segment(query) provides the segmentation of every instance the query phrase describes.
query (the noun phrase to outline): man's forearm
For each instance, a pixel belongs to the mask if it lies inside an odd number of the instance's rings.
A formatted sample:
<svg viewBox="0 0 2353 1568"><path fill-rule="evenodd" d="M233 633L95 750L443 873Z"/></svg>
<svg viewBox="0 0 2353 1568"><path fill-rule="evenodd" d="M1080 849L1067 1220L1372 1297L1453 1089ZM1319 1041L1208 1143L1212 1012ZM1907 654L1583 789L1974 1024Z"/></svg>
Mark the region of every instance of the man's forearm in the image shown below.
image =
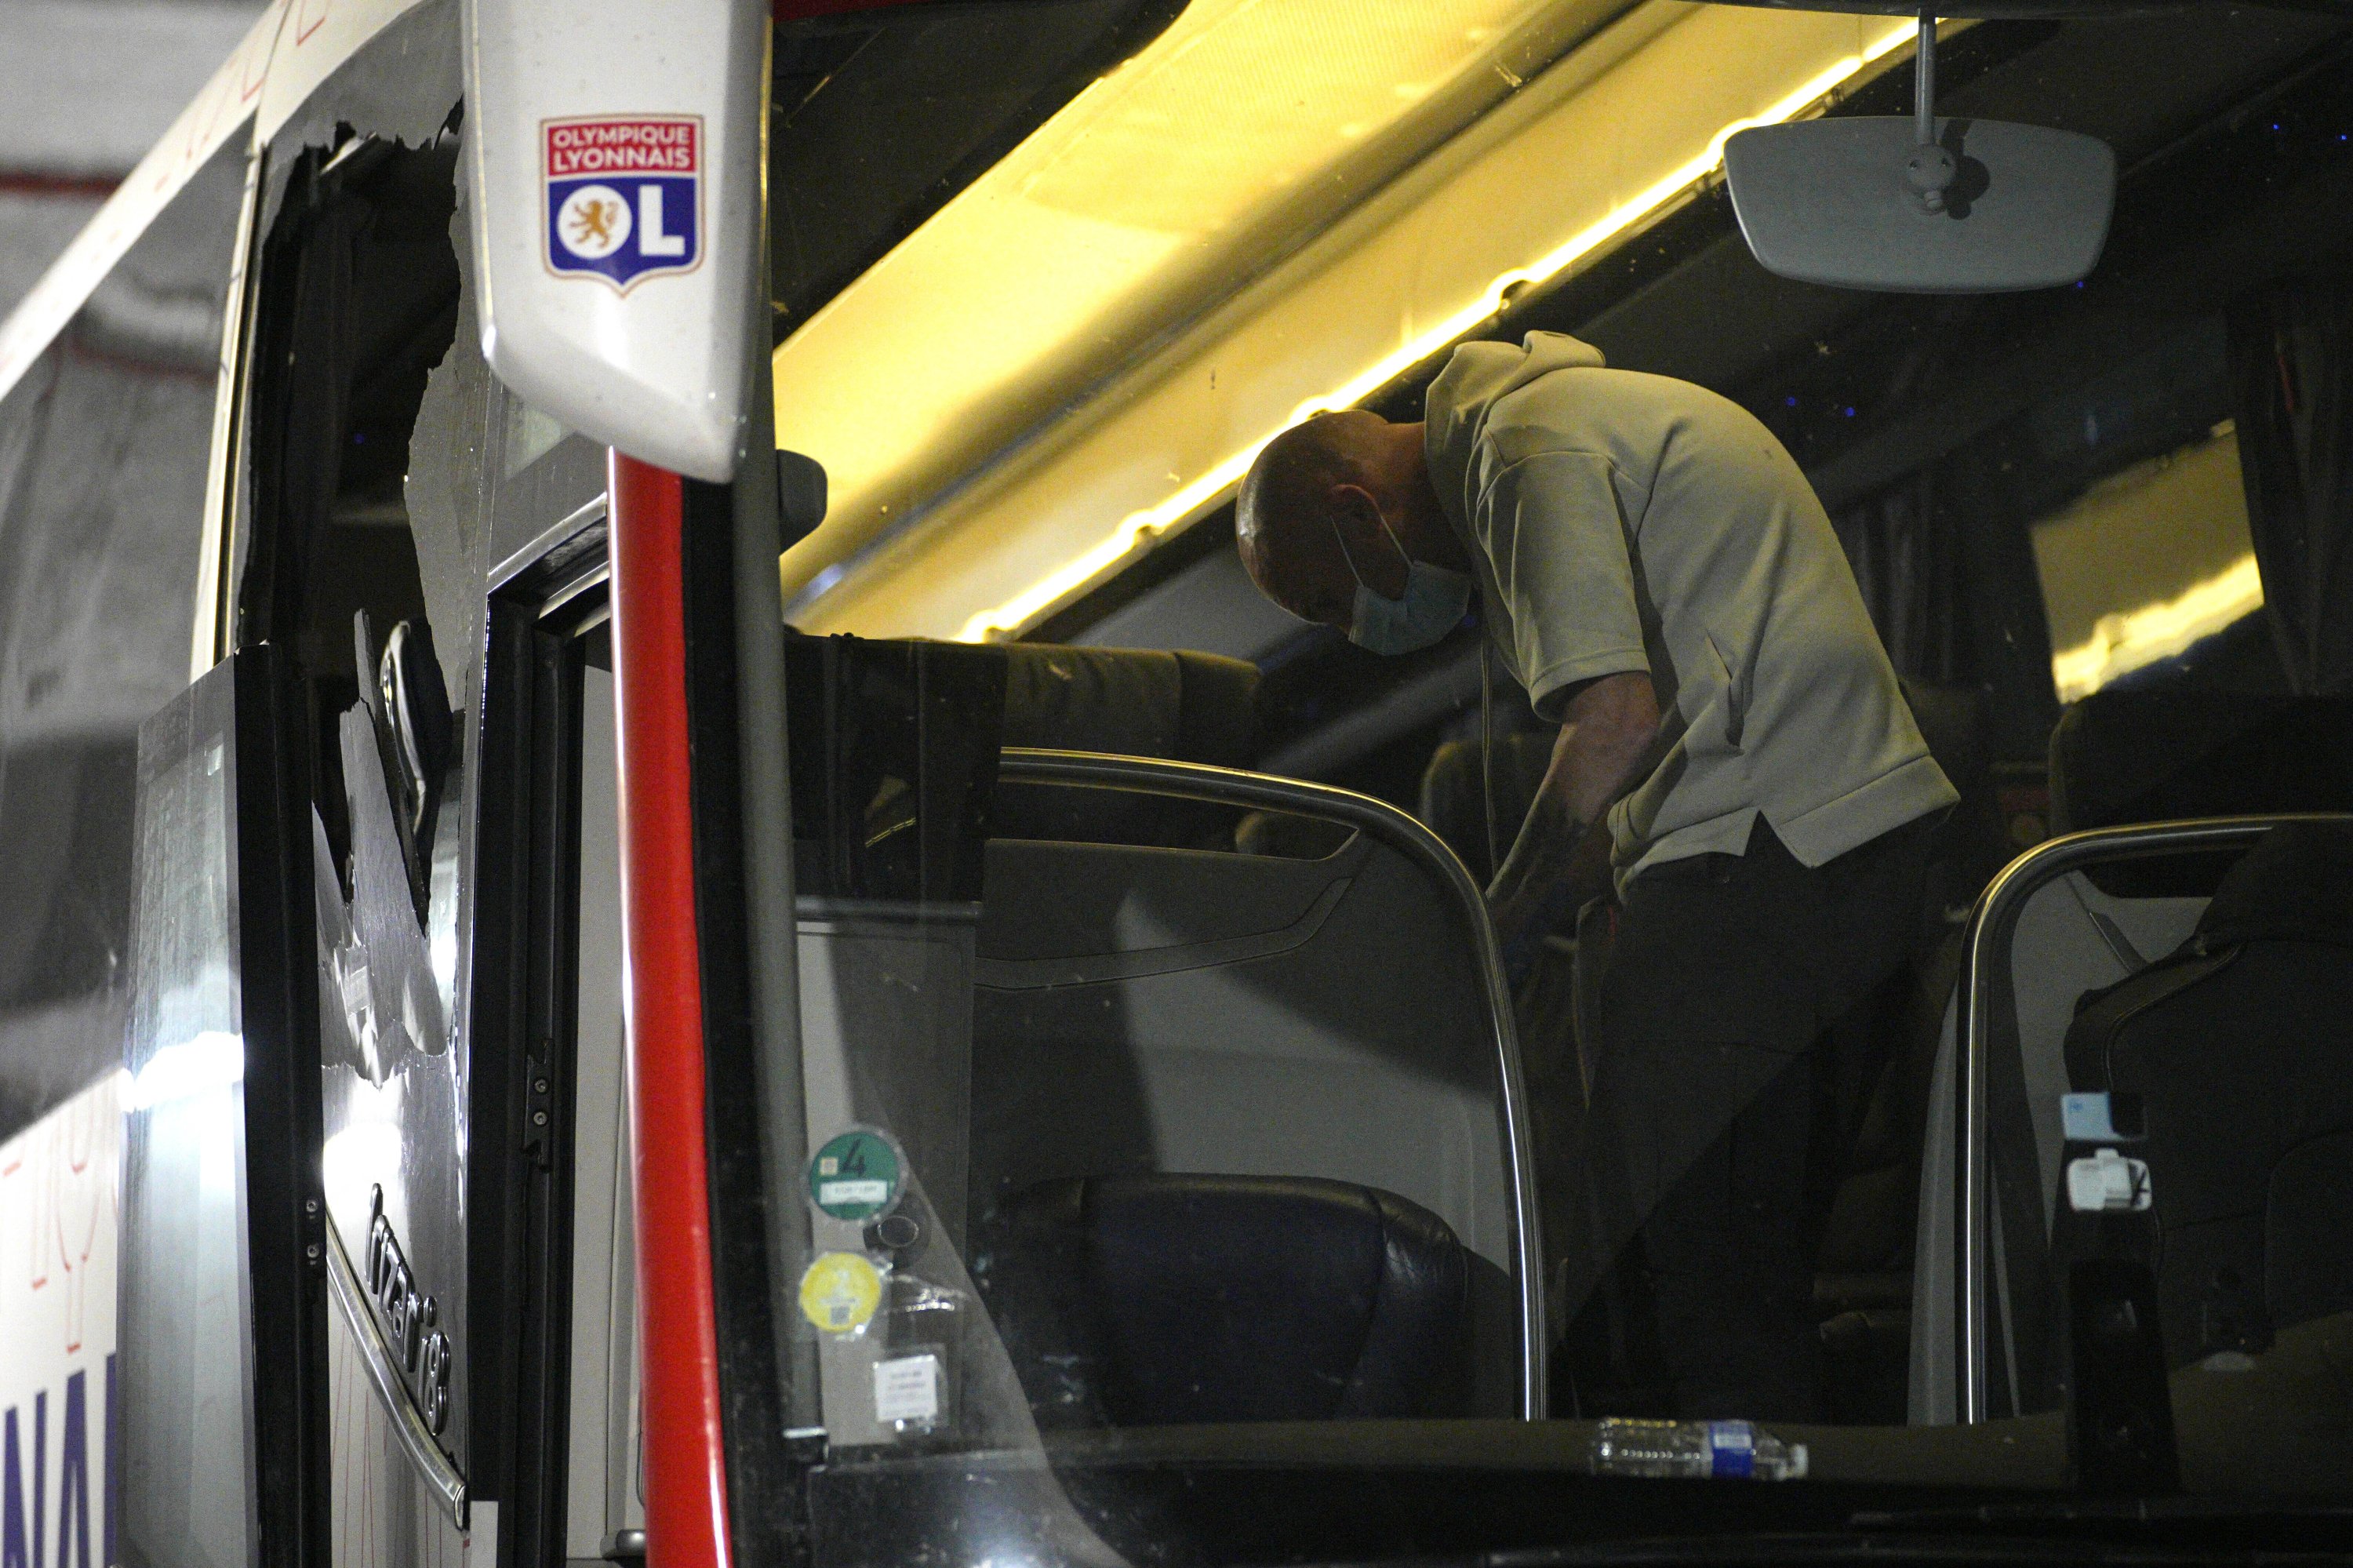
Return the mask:
<svg viewBox="0 0 2353 1568"><path fill-rule="evenodd" d="M1655 766L1662 735L1654 692L1647 675L1635 673L1601 678L1578 691L1567 706L1567 720L1537 796L1488 893L1490 910L1515 973L1525 969L1535 941L1609 885L1610 837L1601 821L1609 807Z"/></svg>

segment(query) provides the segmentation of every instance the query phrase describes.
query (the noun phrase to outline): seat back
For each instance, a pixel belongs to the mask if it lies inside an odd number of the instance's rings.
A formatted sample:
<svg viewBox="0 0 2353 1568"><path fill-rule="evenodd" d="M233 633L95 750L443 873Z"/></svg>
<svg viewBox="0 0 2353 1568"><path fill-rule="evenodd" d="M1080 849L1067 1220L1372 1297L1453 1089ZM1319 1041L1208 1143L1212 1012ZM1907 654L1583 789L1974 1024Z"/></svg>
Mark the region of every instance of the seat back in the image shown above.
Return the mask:
<svg viewBox="0 0 2353 1568"><path fill-rule="evenodd" d="M2122 823L2263 812L2353 810L2353 696L2293 696L2161 689L2098 692L2070 705L2052 732L2049 758L2052 831L2063 833Z"/></svg>
<svg viewBox="0 0 2353 1568"><path fill-rule="evenodd" d="M1416 1204L1380 1190L1308 1179L1174 1174L1070 1179L1034 1185L999 1205L975 1269L1034 1410L1046 1424L1121 1425L1455 1415L1471 1411L1470 1259L1445 1222Z"/></svg>
<svg viewBox="0 0 2353 1568"><path fill-rule="evenodd" d="M1988 967L1989 1058L2000 1070L2000 1092L1988 1115L2004 1117L2004 1140L2020 1170L2003 1169L2017 1198L2003 1213L2011 1223L2007 1245L2040 1255L2058 1189L2063 1145L2059 1097L2068 1091L2063 1045L2078 1003L2085 995L2125 980L2189 937L2208 900L2189 895L2128 897L2104 893L2084 870L2063 870L2023 887L2004 923L2007 934L1979 959ZM1963 1001L1957 991L1940 1034L1929 1093L1917 1211L1909 1406L1915 1423L1956 1419L1951 1350L1961 1327L1954 1316L1957 1236L1955 1176L1960 1163L1955 1103L1967 1043L1956 1029ZM2030 1346L2021 1370L1998 1380L2006 1409L2055 1408L2055 1362L2039 1359ZM1962 971L1959 987L1972 986L1978 968ZM2015 862L2005 881L2036 857ZM2021 1305L2021 1315L2031 1319L2037 1308Z"/></svg>
<svg viewBox="0 0 2353 1568"><path fill-rule="evenodd" d="M2276 1331L2328 1313L2353 1310L2353 1230L2341 1205L2353 1192L2353 1019L2342 1003L2353 985L2353 829L2308 824L2274 830L2226 876L2195 936L2172 955L2086 1001L2065 1043L2072 1087L2137 1097L2147 1135L2130 1152L2148 1162L2159 1238L2157 1276L2163 1335L2170 1363L2183 1366L2220 1351L2262 1351Z"/></svg>
<svg viewBox="0 0 2353 1568"><path fill-rule="evenodd" d="M1464 1278L1468 1412L1502 1417L1541 1414L1545 1338L1525 1099L1508 996L1479 893L1444 846L1401 810L1349 792L1191 762L1082 749L1113 746L1213 751L1238 746L1251 673L1189 656L1039 652L829 638L795 641L790 655L805 1096L811 1148L857 1130L896 1140L910 1205L884 1238L836 1216L820 1224L822 1245L886 1246L911 1278L952 1282L966 1246L1042 1183L1192 1176L1299 1179L1388 1192L1442 1224ZM1239 853L1244 812L1303 821L1323 832L1271 836ZM854 1421L864 1386L848 1365L828 1375Z"/></svg>
<svg viewBox="0 0 2353 1568"><path fill-rule="evenodd" d="M1461 1241L1472 1278L1481 1413L1505 1415L1520 1409L1517 1288L1521 1239L1506 1077L1460 910L1405 855L1360 833L1337 853L1318 861L1099 843L996 840L989 842L974 992L970 1212L980 1215L1039 1182L1074 1178L1191 1173L1307 1178L1392 1192L1440 1217Z"/></svg>
<svg viewBox="0 0 2353 1568"><path fill-rule="evenodd" d="M2289 823L2346 819L2253 817L2121 826L2050 841L2011 863L1986 893L1964 934L1967 960L1939 1048L1929 1098L1919 1195L1909 1405L1914 1423L1972 1420L2058 1408L2061 1359L2049 1248L2064 1153L2060 1099L2072 1090L2067 1033L2086 997L2128 982L2189 939L2209 910L2219 876L2266 832Z"/></svg>

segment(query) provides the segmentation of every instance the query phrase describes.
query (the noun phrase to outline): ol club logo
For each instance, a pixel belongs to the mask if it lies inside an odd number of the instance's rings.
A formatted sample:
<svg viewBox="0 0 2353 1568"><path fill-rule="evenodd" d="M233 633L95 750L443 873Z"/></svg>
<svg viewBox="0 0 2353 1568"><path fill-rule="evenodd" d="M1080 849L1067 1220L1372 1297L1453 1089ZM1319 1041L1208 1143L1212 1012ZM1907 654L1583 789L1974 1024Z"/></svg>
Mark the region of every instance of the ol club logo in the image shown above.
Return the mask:
<svg viewBox="0 0 2353 1568"><path fill-rule="evenodd" d="M644 277L691 270L700 260L701 119L692 115L566 120L543 122L548 266L558 273L600 276L624 291Z"/></svg>

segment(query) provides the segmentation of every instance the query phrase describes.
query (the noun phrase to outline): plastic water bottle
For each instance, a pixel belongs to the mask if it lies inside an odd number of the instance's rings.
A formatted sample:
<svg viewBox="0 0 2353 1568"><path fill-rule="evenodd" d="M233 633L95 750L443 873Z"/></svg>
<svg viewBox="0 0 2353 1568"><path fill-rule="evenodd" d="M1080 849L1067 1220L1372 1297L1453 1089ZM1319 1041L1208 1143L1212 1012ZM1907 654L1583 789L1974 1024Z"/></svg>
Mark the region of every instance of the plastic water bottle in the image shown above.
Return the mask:
<svg viewBox="0 0 2353 1568"><path fill-rule="evenodd" d="M1743 1420L1681 1422L1609 1418L1598 1424L1589 1458L1594 1474L1653 1478L1728 1478L1778 1480L1802 1478L1807 1474L1808 1454L1803 1444L1788 1445Z"/></svg>

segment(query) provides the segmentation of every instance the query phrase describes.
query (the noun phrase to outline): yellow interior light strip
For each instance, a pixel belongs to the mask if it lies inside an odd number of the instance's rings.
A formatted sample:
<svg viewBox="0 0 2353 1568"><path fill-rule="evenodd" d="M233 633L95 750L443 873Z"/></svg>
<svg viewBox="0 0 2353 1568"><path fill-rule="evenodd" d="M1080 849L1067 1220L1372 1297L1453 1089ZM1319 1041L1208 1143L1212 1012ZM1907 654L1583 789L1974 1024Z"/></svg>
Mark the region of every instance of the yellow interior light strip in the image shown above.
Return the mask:
<svg viewBox="0 0 2353 1568"><path fill-rule="evenodd" d="M1220 462L1158 504L1129 515L1102 543L1071 560L1001 607L978 613L966 621L957 640L975 642L987 641L994 636L1015 636L1092 583L1111 573L1122 561L1164 534L1219 503L1228 489L1238 484L1261 450L1277 432L1270 432L1267 437Z"/></svg>
<svg viewBox="0 0 2353 1568"><path fill-rule="evenodd" d="M1503 310L1507 293L1549 281L1671 203L1720 166L1725 142L1743 130L1790 121L1815 106L1843 83L1913 38L1917 24L1906 21L1867 43L1858 53L1836 60L1759 113L1729 122L1712 134L1704 152L1674 168L1533 263L1497 275L1472 304L1422 331L1330 392L1302 402L1284 424L1265 431L1156 504L1127 515L1097 545L1069 560L1011 599L967 619L958 635L963 641L1015 636L1102 579L1139 549L1222 501L1267 443L1290 425L1321 412L1352 407Z"/></svg>
<svg viewBox="0 0 2353 1568"><path fill-rule="evenodd" d="M2090 639L2052 655L2052 673L2059 698L2067 703L2089 694L2118 677L2162 659L2176 656L2201 639L2223 629L2262 607L2264 601L2258 563L2250 552L2213 577L2195 584L2173 598L2102 618Z"/></svg>

